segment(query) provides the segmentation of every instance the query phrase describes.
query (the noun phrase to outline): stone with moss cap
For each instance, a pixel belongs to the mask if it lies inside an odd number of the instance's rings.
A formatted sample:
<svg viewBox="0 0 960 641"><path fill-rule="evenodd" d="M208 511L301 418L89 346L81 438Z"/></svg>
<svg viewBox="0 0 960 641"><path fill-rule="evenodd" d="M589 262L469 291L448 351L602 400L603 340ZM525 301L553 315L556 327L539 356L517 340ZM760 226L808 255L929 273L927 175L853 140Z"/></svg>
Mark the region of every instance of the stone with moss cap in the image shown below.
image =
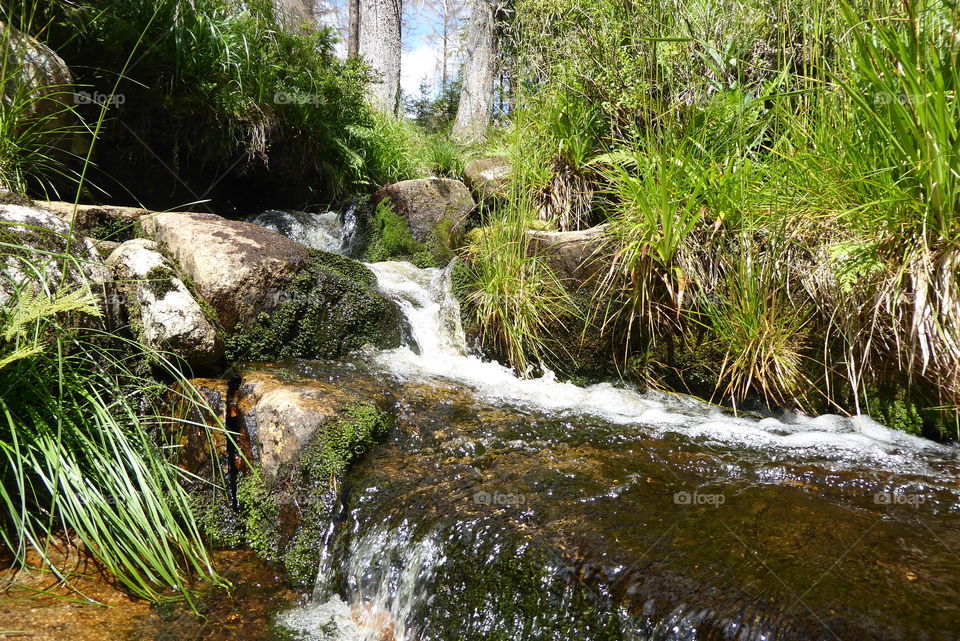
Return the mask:
<svg viewBox="0 0 960 641"><path fill-rule="evenodd" d="M474 200L466 186L459 180L434 178L403 181L384 187L373 196L373 205L379 204L384 199L389 198L396 212L406 218L415 241L422 243L429 242L435 229L445 221L451 227L451 231L461 233L465 230L469 217L475 206Z"/></svg>
<svg viewBox="0 0 960 641"><path fill-rule="evenodd" d="M345 257L320 251L310 251L310 261L288 285L279 304L271 312L259 315L255 326L243 329L227 339L227 356L232 360L253 360L266 361L281 358L338 358L367 346L385 349L399 347L401 340L401 318L396 306L378 293L374 274L361 263Z"/></svg>
<svg viewBox="0 0 960 641"><path fill-rule="evenodd" d="M378 407L381 397L373 387L340 385L327 381L297 377L269 365L243 371L237 395L237 408L251 450L250 457L255 465L240 482L238 492L247 541L263 558L283 564L292 583L306 586L315 580L325 530L336 500L339 479L351 462L374 446L390 429L393 420Z"/></svg>

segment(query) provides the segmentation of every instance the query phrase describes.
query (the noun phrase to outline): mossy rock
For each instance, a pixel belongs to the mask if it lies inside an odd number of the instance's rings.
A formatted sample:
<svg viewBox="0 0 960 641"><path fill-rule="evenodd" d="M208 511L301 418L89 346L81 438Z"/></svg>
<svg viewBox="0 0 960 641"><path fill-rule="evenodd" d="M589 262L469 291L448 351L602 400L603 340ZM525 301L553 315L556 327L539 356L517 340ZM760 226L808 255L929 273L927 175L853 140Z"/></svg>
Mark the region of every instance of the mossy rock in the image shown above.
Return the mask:
<svg viewBox="0 0 960 641"><path fill-rule="evenodd" d="M285 299L270 314L261 314L255 326L227 339L227 357L231 360L271 360L281 358L338 358L369 344L384 349L399 347L401 340L401 316L395 305L377 293L375 276L363 265L346 257L312 250L309 264L293 280L286 291Z"/></svg>
<svg viewBox="0 0 960 641"><path fill-rule="evenodd" d="M313 436L291 462L284 464L276 478L267 480L257 467L250 471L239 483L238 498L247 544L266 560L282 565L293 585L309 587L316 578L324 536L336 502L341 478L352 462L375 446L392 429L392 419L369 402L355 402L338 408L337 414L317 428Z"/></svg>
<svg viewBox="0 0 960 641"><path fill-rule="evenodd" d="M406 218L396 211L388 197L380 201L372 211L365 223L365 247L362 253L362 260L372 263L396 260L406 261L422 268L446 266L454 256L454 251L462 242L462 235L459 228L451 220L445 219L441 220L424 233L424 242L417 241Z"/></svg>

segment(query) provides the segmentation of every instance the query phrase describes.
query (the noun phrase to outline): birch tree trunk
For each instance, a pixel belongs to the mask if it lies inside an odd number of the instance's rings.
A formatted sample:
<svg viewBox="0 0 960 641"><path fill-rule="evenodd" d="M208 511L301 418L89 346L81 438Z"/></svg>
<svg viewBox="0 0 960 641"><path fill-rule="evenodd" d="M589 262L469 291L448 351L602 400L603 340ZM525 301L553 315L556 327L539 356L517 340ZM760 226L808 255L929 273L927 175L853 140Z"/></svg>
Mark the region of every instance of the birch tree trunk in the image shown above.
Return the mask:
<svg viewBox="0 0 960 641"><path fill-rule="evenodd" d="M359 56L360 22L360 0L348 0L348 19L349 23L348 30L348 39L347 58L355 58Z"/></svg>
<svg viewBox="0 0 960 641"><path fill-rule="evenodd" d="M386 114L395 115L399 114L400 98L401 30L402 0L360 0L359 56L363 57L377 76L368 89L368 101L374 109Z"/></svg>
<svg viewBox="0 0 960 641"><path fill-rule="evenodd" d="M462 71L462 88L458 109L451 136L456 142L469 143L481 141L485 138L492 116L496 53L495 12L495 0L474 0L467 41L467 58Z"/></svg>

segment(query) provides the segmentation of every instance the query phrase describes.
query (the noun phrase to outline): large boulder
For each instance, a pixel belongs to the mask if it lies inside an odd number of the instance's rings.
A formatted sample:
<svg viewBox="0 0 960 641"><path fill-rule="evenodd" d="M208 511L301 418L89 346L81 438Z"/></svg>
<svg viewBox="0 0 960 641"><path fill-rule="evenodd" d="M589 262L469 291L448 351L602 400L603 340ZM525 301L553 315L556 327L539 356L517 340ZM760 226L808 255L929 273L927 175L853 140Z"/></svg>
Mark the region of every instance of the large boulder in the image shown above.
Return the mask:
<svg viewBox="0 0 960 641"><path fill-rule="evenodd" d="M384 187L374 195L373 204L377 204L389 197L393 209L406 219L415 240L421 243L431 242L441 224L449 227L441 233L448 236L452 232L461 233L466 226L470 215L476 205L467 187L458 180L434 178L403 181Z"/></svg>
<svg viewBox="0 0 960 641"><path fill-rule="evenodd" d="M591 281L609 267L608 255L609 239L607 232L607 225L601 225L585 230L564 232L533 230L526 231L530 244L530 251L537 255L543 256L554 271L567 285L575 289L581 285Z"/></svg>
<svg viewBox="0 0 960 641"><path fill-rule="evenodd" d="M0 249L0 307L8 305L25 290L38 295L44 292L49 295L71 292L79 288L86 289L100 301L104 315L109 319L115 311L110 305L114 298L110 286L111 276L92 243L72 230L68 224L49 212L19 205L0 205L0 243L4 244Z"/></svg>
<svg viewBox="0 0 960 641"><path fill-rule="evenodd" d="M16 133L21 134L29 131L32 145L40 144L47 148L47 153L54 149L60 152L82 153L77 120L70 109L73 105L73 76L66 64L52 49L9 25L0 22L0 32L5 35L6 50L0 52L18 72L9 74L3 80L3 101L27 105L26 109L18 114Z"/></svg>
<svg viewBox="0 0 960 641"><path fill-rule="evenodd" d="M140 220L144 232L168 251L179 263L184 273L196 286L202 296L214 309L222 326L228 331L251 326L257 322L261 313L269 312L284 300L287 287L309 261L310 255L306 248L280 235L253 224L229 220L210 214L169 212L146 216Z"/></svg>
<svg viewBox="0 0 960 641"><path fill-rule="evenodd" d="M506 197L509 185L511 166L508 158L501 156L473 160L465 165L464 172L464 181L479 201L487 201Z"/></svg>
<svg viewBox="0 0 960 641"><path fill-rule="evenodd" d="M136 336L142 343L159 351L170 353L192 365L201 366L216 363L223 356L223 346L217 334L216 328L167 260L159 251L156 243L146 239L136 239L121 244L108 258L106 263L111 269L117 281L117 287L122 293L127 316Z"/></svg>

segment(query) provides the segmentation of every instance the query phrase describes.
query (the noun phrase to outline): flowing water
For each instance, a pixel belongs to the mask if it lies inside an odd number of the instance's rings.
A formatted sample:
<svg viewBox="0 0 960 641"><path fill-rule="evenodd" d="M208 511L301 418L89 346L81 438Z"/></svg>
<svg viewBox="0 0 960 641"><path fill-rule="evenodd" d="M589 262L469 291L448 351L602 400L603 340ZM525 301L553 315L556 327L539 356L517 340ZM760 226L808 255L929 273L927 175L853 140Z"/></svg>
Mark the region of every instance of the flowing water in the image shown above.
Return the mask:
<svg viewBox="0 0 960 641"><path fill-rule="evenodd" d="M467 352L448 270L422 270L405 263L371 264L383 295L397 302L410 328L406 347L362 356L349 363L303 362L290 365L287 378L323 378L375 390L392 405L397 425L389 440L359 462L344 481L341 507L330 528L312 602L280 617L282 623L305 639L374 641L509 640L677 640L960 639L960 466L957 449L889 430L866 417L786 415L761 419L739 417L687 397L647 393L609 383L581 388L548 375L530 381Z"/></svg>

